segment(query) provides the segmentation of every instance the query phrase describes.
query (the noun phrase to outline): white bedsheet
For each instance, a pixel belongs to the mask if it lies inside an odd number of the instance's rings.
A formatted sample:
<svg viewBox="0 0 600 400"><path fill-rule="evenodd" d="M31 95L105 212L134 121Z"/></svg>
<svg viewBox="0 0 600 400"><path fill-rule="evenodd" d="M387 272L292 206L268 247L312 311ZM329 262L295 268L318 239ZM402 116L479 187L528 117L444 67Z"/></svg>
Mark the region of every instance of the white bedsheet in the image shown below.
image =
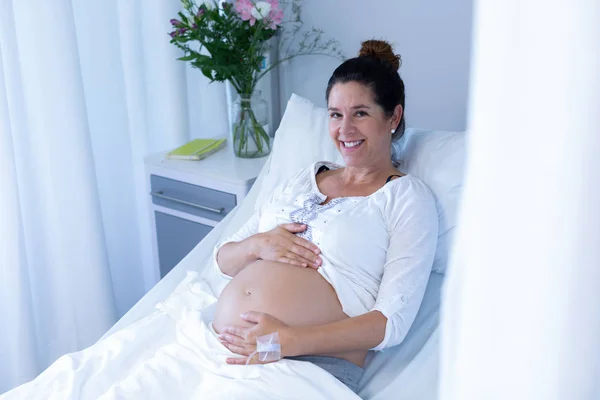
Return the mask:
<svg viewBox="0 0 600 400"><path fill-rule="evenodd" d="M58 399L62 400L167 399L357 399L360 398L333 376L311 363L286 359L265 365L233 366L225 363L225 358L234 354L220 344L210 325L212 310L216 298L210 294L205 283L197 279L197 273L188 275L169 298L164 302L157 305L157 310L144 318L106 338L88 349L62 357L34 380L1 396L1 400L37 400Z"/></svg>

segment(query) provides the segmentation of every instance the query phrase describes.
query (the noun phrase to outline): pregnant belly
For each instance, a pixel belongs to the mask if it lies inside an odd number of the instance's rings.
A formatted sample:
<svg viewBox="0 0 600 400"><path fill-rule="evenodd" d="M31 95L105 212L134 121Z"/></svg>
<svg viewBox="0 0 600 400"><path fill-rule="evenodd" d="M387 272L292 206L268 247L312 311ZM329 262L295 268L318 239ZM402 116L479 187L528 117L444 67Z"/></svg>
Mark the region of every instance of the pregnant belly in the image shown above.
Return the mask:
<svg viewBox="0 0 600 400"><path fill-rule="evenodd" d="M215 330L219 333L225 325L252 326L252 324L242 320L239 314L252 310L270 314L290 326L323 324L349 318L343 312L335 291L331 285L316 271L310 268L301 268L284 263L260 260L246 267L234 277L222 292L218 300L213 323ZM354 351L353 352L322 354L336 357L343 358L362 366L367 351Z"/></svg>

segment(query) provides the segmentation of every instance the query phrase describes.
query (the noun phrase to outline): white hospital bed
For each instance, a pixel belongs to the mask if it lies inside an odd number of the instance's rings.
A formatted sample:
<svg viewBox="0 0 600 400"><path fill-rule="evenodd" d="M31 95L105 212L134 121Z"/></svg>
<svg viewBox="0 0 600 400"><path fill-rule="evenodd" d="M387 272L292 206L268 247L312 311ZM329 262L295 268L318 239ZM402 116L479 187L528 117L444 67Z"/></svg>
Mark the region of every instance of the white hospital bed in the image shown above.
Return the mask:
<svg viewBox="0 0 600 400"><path fill-rule="evenodd" d="M424 180L436 195L440 212L440 239L434 269L438 271L432 274L420 311L408 335L402 344L377 354L369 354L358 394L365 399L391 399L432 400L437 398L440 291L456 214L456 207L461 186L463 160L464 134L452 132L431 132L407 130L401 150L403 154L400 169ZM208 282L215 296L222 290L224 283L210 268L205 269L213 255L213 248L219 238L236 230L248 219L276 184L301 168L316 160L342 161L330 140L327 131L327 111L316 107L303 98L293 95L289 102L274 143L273 151L252 189L243 202L216 227L163 279L138 302L133 308L104 335L104 338L153 312L157 303L164 301L184 278L187 271L199 271Z"/></svg>

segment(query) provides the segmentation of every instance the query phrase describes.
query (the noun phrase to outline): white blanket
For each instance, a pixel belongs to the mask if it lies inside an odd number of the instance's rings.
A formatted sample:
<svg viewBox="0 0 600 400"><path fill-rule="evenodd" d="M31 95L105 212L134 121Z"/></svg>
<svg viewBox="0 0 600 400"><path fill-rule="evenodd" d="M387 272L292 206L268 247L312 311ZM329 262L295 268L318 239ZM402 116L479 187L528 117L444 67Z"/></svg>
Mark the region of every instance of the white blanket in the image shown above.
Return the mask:
<svg viewBox="0 0 600 400"><path fill-rule="evenodd" d="M44 399L102 400L115 399L306 399L360 399L353 392L329 373L311 363L284 359L277 362L264 365L236 366L226 364L224 359L234 354L220 344L210 324L212 309L216 300L203 281L198 280L196 273L188 273L186 278L166 301L157 305L158 311L98 342L89 348L79 352L63 356L34 380L0 396L0 400Z"/></svg>

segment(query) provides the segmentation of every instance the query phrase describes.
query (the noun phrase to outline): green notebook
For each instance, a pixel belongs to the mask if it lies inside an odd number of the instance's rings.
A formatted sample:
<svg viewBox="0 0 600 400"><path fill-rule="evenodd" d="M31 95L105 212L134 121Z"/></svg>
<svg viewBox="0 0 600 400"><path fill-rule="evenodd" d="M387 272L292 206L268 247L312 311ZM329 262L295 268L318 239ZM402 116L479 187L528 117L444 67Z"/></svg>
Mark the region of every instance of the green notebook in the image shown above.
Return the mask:
<svg viewBox="0 0 600 400"><path fill-rule="evenodd" d="M170 159L185 160L200 160L224 147L227 139L195 139L180 147L175 149L167 154L166 158Z"/></svg>

